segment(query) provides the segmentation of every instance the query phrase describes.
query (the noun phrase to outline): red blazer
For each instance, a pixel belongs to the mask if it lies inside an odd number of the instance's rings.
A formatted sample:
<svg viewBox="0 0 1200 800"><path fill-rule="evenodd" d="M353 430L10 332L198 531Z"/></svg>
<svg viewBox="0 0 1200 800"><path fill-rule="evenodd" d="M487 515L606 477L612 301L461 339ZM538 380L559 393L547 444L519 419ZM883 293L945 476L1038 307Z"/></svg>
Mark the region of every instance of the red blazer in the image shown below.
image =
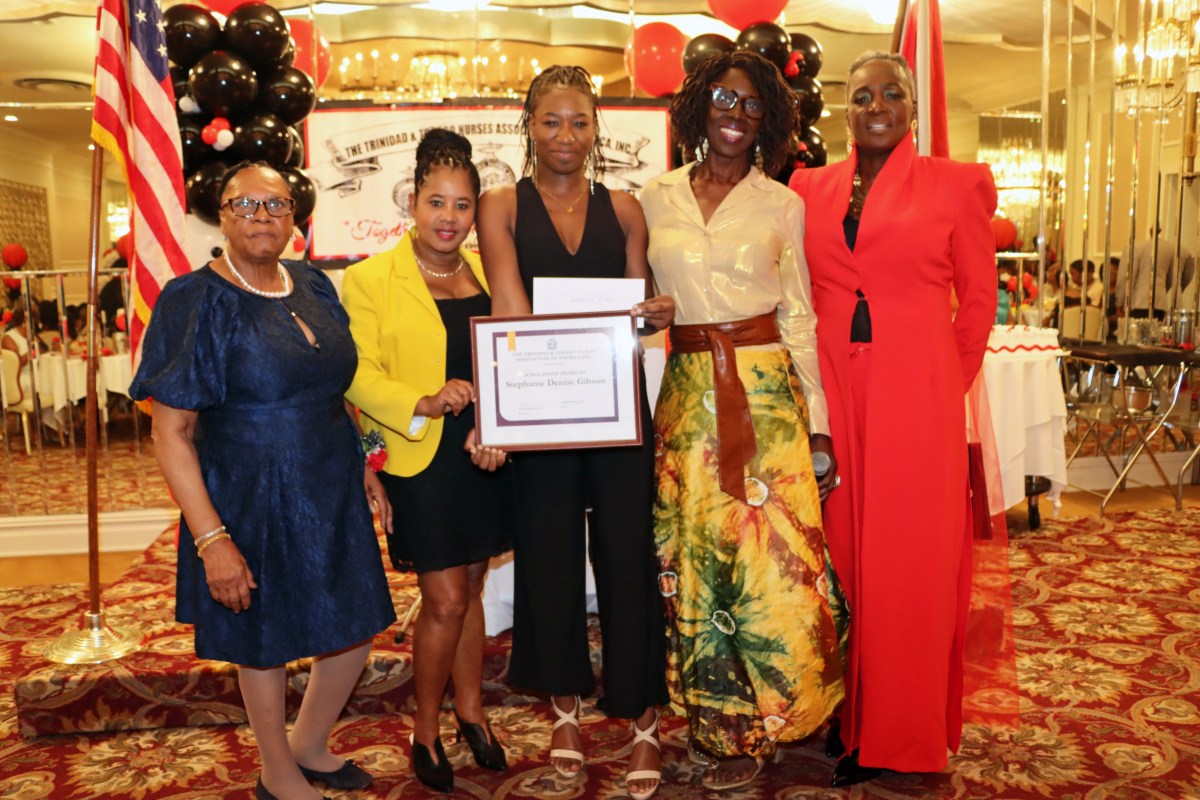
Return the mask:
<svg viewBox="0 0 1200 800"><path fill-rule="evenodd" d="M980 367L997 304L994 235L989 224L998 200L989 167L918 156L909 136L890 155L866 198L854 252L847 247L842 225L849 203L858 155L826 168L795 171L789 185L806 201L805 250L811 276L821 374L829 406L831 434L843 482L825 504L825 530L834 565L846 592L851 614L850 648L842 734L850 748L860 747L860 764L909 771L938 771L946 765L946 748L957 749L961 727L961 641L970 583L970 528L964 396ZM866 431L856 431L850 374L850 326L858 289L866 296L871 314L872 340L866 384ZM865 438L861 461L851 442ZM956 316L951 311L952 289L960 304ZM861 497L861 516L852 498Z"/></svg>

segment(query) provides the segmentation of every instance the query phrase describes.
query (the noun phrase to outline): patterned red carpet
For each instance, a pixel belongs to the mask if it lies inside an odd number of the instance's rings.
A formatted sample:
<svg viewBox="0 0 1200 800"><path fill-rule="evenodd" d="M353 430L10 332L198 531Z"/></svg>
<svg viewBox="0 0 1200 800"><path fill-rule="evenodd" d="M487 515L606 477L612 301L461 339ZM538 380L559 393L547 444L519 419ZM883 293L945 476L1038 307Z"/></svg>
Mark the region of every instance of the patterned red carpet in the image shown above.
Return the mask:
<svg viewBox="0 0 1200 800"><path fill-rule="evenodd" d="M1011 553L1022 725L1018 731L966 730L962 751L941 775L892 775L846 790L827 789L831 763L821 753L822 737L785 749L784 758L750 787L719 796L743 800L818 798L945 799L1200 800L1200 508L1180 513L1148 512L1048 523L1035 533L1014 534ZM98 692L88 669L49 667L40 655L50 639L75 622L86 597L78 585L0 591L0 796L8 800L250 798L257 773L255 749L247 726L205 724L242 715L218 667L179 682L150 680L153 669L168 672L190 653L190 637L171 621L169 543L161 541L105 595L110 622L137 626L151 638L148 650L109 670L109 683ZM443 717L443 738L456 769L458 798L616 798L624 796L622 776L631 738L626 726L605 720L591 704L585 705L586 776L565 782L543 764L552 721L546 704L505 693L501 685L505 641L492 641L488 667L493 724L507 747L511 768L501 776L475 767L465 746L453 743L449 714ZM354 714L343 719L335 731L336 751L354 757L378 777L370 791L333 793L338 799L428 797L409 772L406 645L393 646L391 630L379 638L373 668L355 697ZM657 798L700 798L699 769L686 759L684 732L677 718L664 721L665 780ZM13 689L16 680L43 699L25 724L71 713L79 725L97 729L116 724L139 730L24 738L19 729ZM411 602L409 583L394 583L400 608ZM181 704L189 689L208 693ZM146 727L191 722L195 727Z"/></svg>

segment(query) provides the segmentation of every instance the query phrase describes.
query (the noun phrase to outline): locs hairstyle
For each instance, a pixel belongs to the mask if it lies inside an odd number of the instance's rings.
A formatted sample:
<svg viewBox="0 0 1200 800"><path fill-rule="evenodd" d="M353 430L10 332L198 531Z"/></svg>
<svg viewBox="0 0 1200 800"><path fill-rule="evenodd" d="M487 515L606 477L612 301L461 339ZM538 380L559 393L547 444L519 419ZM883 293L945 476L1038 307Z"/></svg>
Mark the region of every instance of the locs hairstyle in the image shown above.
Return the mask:
<svg viewBox="0 0 1200 800"><path fill-rule="evenodd" d="M590 73L585 68L578 66L554 65L545 69L533 79L527 93L519 122L520 130L524 139L524 151L523 174L531 174L534 162L533 143L530 137L530 129L531 119L537 104L546 93L556 89L575 89L584 94L591 103L593 115L593 123L596 133L591 152L594 167L597 177L604 172L604 159L600 144L600 134L598 110L598 99Z"/></svg>
<svg viewBox="0 0 1200 800"><path fill-rule="evenodd" d="M692 153L706 135L706 127L711 101L711 85L729 69L739 69L747 74L763 101L765 109L756 142L762 153L764 171L768 176L777 173L788 158L793 139L799 135L802 125L799 107L790 88L775 65L757 53L746 51L736 51L728 53L714 53L703 60L686 79L681 89L671 100L670 111L675 138L682 146L685 153ZM746 157L753 164L754 148L750 148Z"/></svg>
<svg viewBox="0 0 1200 800"><path fill-rule="evenodd" d="M478 170L471 159L472 149L470 142L460 134L441 128L427 130L417 147L414 175L415 190L418 194L430 171L437 167L452 167L466 170L471 180L475 198L478 199L481 189L481 182Z"/></svg>

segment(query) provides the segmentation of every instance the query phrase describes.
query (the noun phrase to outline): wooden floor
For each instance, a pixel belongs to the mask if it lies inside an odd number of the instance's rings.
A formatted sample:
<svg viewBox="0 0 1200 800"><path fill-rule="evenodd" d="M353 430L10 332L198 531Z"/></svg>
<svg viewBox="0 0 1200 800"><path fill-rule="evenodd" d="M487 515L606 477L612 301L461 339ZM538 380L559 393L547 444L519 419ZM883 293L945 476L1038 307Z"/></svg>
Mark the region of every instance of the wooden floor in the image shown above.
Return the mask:
<svg viewBox="0 0 1200 800"><path fill-rule="evenodd" d="M88 561L85 555L59 555L42 557L0 558L0 587L14 587L49 584L70 583L86 584L88 577ZM1162 491L1146 487L1137 487L1116 495L1108 508L1109 513L1143 509L1174 509L1174 497ZM1064 492L1059 517L1064 519L1098 514L1100 498L1086 491ZM102 584L114 581L138 554L134 553L109 553L100 555L100 580ZM1189 507L1200 507L1200 485L1185 487L1184 504ZM1009 512L1010 525L1020 525L1026 518L1024 507L1018 506ZM1053 505L1042 497L1040 508L1043 519L1053 518Z"/></svg>

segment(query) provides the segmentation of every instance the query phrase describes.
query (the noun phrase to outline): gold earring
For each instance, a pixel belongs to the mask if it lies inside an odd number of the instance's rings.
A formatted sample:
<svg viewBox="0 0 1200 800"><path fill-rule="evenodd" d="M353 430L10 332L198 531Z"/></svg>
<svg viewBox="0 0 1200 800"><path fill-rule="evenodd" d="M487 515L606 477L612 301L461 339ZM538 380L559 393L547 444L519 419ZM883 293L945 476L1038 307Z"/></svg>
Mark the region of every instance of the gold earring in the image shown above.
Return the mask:
<svg viewBox="0 0 1200 800"><path fill-rule="evenodd" d="M595 175L595 160L592 152L588 153L586 165L586 171L588 176L589 190L589 195L594 195Z"/></svg>
<svg viewBox="0 0 1200 800"><path fill-rule="evenodd" d="M532 139L529 140L529 145L531 156L531 160L533 177L536 179L537 169L537 163L536 146Z"/></svg>
<svg viewBox="0 0 1200 800"><path fill-rule="evenodd" d="M754 164L759 170L763 170L764 162L763 156L760 144L756 142L754 154Z"/></svg>
<svg viewBox="0 0 1200 800"><path fill-rule="evenodd" d="M707 137L701 137L701 138L694 151L695 161L700 162L704 161L708 150L708 144Z"/></svg>

